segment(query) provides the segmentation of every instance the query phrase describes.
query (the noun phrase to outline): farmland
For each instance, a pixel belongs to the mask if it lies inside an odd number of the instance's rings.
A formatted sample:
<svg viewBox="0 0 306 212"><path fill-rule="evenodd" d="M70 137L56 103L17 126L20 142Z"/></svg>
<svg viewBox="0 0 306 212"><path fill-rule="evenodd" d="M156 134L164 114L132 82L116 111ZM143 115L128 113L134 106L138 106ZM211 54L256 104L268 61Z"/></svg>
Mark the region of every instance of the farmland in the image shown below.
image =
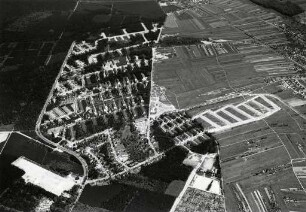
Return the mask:
<svg viewBox="0 0 306 212"><path fill-rule="evenodd" d="M245 212L302 211L306 206L305 186L306 128L306 81L302 55L296 56L302 49L297 44L305 39L287 26L289 17L253 3L260 0L214 0L197 2L180 0L174 2L146 0L86 0L76 1L68 0L51 2L47 0L21 1L0 0L6 7L3 33L4 43L0 43L0 129L14 129L8 142L0 143L0 210L6 206L19 210L32 211L38 204L37 194L48 199L50 211L67 211L76 206L73 211L176 211L183 212L196 211ZM72 189L57 198L38 187L23 181L25 173L10 164L21 156L62 177L72 177L75 183ZM57 149L44 144L23 134L36 136ZM19 204L14 207L12 199L15 193ZM291 51L295 45L299 47L296 51Z"/></svg>
<svg viewBox="0 0 306 212"><path fill-rule="evenodd" d="M186 110L188 114L216 139L219 145L221 168L226 211L299 211L305 208L304 201L306 197L303 190L303 165L298 164L295 172L291 171L294 163L304 157L305 139L305 117L303 117L305 88L301 82L302 70L277 47L282 46L284 50L291 45L288 35L281 27L284 22L280 14L263 8L246 0L237 1L229 0L212 0L209 4L203 3L188 3L181 1L177 4L168 2L168 8L163 4L167 13L167 17L162 34L161 41L166 43L173 38L173 46L165 45L154 49L153 77L154 89L160 90L160 106L155 108L158 103L154 102L151 117L160 111ZM176 209L187 210L195 196L181 208L179 204ZM182 199L190 195L187 189ZM152 94L158 101L158 95ZM169 125L165 129L173 126Z"/></svg>
<svg viewBox="0 0 306 212"><path fill-rule="evenodd" d="M208 4L195 4L190 8L177 11L171 13L166 20L164 34L174 34L178 33L180 35L192 37L197 37L217 39L236 40L249 39L249 35L257 39L268 43L280 44L286 41L285 35L273 24L281 22L278 15L255 4L253 4L249 1L237 1L229 0L223 1L219 0L215 0Z"/></svg>
<svg viewBox="0 0 306 212"><path fill-rule="evenodd" d="M218 142L220 149L220 156L226 208L227 211L272 211L277 210L286 211L301 210L306 206L304 201L306 197L303 190L305 182L303 169L305 165L304 159L305 155L305 128L303 127L304 119L297 112L276 96L261 94L246 94L241 98L236 98L231 101L227 101L212 103L208 105L190 109L187 113L192 115L192 118L201 124ZM183 205L184 199L190 196L188 189L175 210L186 210L192 203L196 207L196 203L191 202L195 196L189 201L189 204ZM260 89L257 92L265 91Z"/></svg>
<svg viewBox="0 0 306 212"><path fill-rule="evenodd" d="M283 57L276 54L269 48L249 42L205 42L207 43L195 45L160 48L155 49L156 56L156 60L154 64L154 81L158 86L166 88L166 94L173 105L177 108L184 108L199 104L211 99L230 94L237 89L247 91L253 88L249 86L256 83L256 86L265 85L264 78L271 76L294 73L293 64Z"/></svg>
<svg viewBox="0 0 306 212"><path fill-rule="evenodd" d="M203 39L192 45L157 48L154 77L156 84L165 90L166 95L171 104L177 108L184 108L200 104L207 100L220 99L220 96L231 95L237 91L252 91L266 85L267 79L271 78L275 79L279 76L289 76L296 73L300 70L293 62L274 50L280 51L279 45L284 49L289 46L288 33L280 27L285 23L279 14L261 7L249 1L235 1L229 0L223 1L215 0L208 4L189 4L181 2L176 4L181 8L168 12L161 39L167 41L172 36L178 36L188 39L192 38ZM174 4L168 4L169 8L177 5Z"/></svg>
<svg viewBox="0 0 306 212"><path fill-rule="evenodd" d="M217 133L214 135L220 145L220 151L222 174L224 183L226 206L228 211L235 211L258 210L269 211L279 209L282 211L300 210L306 206L304 202L305 196L302 191L301 180L296 178L292 170L292 166L300 167L297 158L304 158L305 136L305 130L299 127L298 123L292 114L295 113L280 102L270 96L269 99L279 106L281 110L263 120L246 125L234 128L230 131ZM295 204L290 203L294 198Z"/></svg>

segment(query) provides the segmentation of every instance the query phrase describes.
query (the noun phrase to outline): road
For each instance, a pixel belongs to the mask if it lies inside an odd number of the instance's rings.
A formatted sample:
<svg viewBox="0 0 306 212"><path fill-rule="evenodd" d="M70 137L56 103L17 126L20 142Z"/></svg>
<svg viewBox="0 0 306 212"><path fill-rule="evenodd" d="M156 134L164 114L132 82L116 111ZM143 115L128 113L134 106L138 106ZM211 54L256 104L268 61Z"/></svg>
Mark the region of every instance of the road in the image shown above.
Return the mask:
<svg viewBox="0 0 306 212"><path fill-rule="evenodd" d="M201 160L193 170L190 174L187 180L183 189L179 195L176 199L174 203L171 208L170 212L174 212L177 206L180 202L186 191L190 185L193 179L196 174L197 171L200 167L204 161L205 157L206 156L202 156Z"/></svg>
<svg viewBox="0 0 306 212"><path fill-rule="evenodd" d="M71 53L73 48L75 44L75 42L73 42L69 50L63 63L51 89L49 94L47 98L36 123L35 130L36 133L38 137L46 143L64 152L73 156L79 160L82 166L83 170L83 177L81 185L81 188L76 199L70 208L70 212L72 211L75 205L79 199L86 184L86 182L88 178L88 166L86 162L80 155L75 152L56 143L55 143L44 137L40 131L40 126L42 118L46 111L47 106L50 101L54 91L55 87L64 67L65 67L68 58Z"/></svg>
<svg viewBox="0 0 306 212"><path fill-rule="evenodd" d="M111 177L113 178L128 173L134 169L138 168L144 165L154 162L156 160L157 160L164 155L164 153L161 153L157 154L149 158L144 161L139 163L132 167L127 167L127 169L112 176ZM85 183L88 184L92 184L100 182L102 182L109 179L109 177L105 177L103 178L91 180L89 180Z"/></svg>
<svg viewBox="0 0 306 212"><path fill-rule="evenodd" d="M53 90L54 90L58 80L62 72L62 71L66 64L68 58L71 53L72 50L74 45L75 45L75 42L73 42L64 61L56 78L52 87L46 100L42 110L40 114L36 123L35 130L35 131L39 138L41 138L43 141L52 146L54 146L62 151L74 156L79 160L82 165L84 172L83 180L82 184L85 184L86 179L87 181L88 173L88 167L84 159L76 153L71 150L57 144L44 137L40 131L40 126L42 118L46 111L47 106L50 101L53 94Z"/></svg>

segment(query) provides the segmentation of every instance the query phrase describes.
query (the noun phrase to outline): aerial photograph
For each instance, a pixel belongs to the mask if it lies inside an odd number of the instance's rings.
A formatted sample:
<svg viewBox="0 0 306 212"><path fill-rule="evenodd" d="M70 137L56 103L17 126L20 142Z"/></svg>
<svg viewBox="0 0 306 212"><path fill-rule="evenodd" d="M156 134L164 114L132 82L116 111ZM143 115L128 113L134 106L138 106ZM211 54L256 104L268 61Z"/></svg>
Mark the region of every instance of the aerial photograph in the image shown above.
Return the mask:
<svg viewBox="0 0 306 212"><path fill-rule="evenodd" d="M0 212L306 212L306 0L0 0Z"/></svg>

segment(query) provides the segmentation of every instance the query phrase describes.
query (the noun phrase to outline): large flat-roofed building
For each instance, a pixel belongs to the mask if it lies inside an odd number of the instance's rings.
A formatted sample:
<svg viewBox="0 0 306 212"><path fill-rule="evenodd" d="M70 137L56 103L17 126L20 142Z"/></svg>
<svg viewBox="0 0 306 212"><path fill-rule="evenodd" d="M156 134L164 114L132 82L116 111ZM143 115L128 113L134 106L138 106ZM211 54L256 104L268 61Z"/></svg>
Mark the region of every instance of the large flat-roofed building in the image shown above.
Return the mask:
<svg viewBox="0 0 306 212"><path fill-rule="evenodd" d="M22 156L16 160L11 164L23 170L25 173L22 177L25 181L26 183L30 183L42 188L47 191L57 196L60 196L64 191L68 191L69 190L76 184L75 180L71 177L63 177L48 170L44 168L32 161Z"/></svg>

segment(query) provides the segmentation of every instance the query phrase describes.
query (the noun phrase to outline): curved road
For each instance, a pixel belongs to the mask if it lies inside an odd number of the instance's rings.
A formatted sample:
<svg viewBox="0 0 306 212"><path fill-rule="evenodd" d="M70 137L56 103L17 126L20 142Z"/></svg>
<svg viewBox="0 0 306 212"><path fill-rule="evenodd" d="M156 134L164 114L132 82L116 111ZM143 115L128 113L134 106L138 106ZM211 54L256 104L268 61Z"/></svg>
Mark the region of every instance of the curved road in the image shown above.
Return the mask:
<svg viewBox="0 0 306 212"><path fill-rule="evenodd" d="M42 109L35 126L35 131L38 137L48 144L57 148L61 150L62 151L74 156L75 157L79 160L83 168L84 173L83 176L82 185L85 185L85 183L88 177L88 166L85 160L79 155L75 152L71 150L59 145L60 144L55 143L44 137L40 131L40 127L41 121L43 116L46 111L46 107L47 107L49 101L50 101L53 94L53 91L60 76L64 67L65 67L66 63L67 60L75 44L75 42L73 42L68 52L64 61L56 78L48 96L45 102L43 109Z"/></svg>

